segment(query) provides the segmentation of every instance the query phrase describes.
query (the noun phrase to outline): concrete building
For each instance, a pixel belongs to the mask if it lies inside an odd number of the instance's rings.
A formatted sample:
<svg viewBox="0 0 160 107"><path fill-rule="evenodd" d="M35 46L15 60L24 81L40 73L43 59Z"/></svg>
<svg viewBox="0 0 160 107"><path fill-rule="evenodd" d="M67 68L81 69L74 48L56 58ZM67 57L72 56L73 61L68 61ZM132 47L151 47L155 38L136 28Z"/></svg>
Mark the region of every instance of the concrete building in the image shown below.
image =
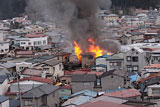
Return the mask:
<svg viewBox="0 0 160 107"><path fill-rule="evenodd" d="M129 72L135 72L133 71L137 72L142 70L145 65L146 67L147 63L146 56L146 52L145 52L141 49L137 47L133 47L135 48L130 48L132 49L124 53L124 66L125 68L124 69Z"/></svg>
<svg viewBox="0 0 160 107"><path fill-rule="evenodd" d="M21 40L20 41L20 46L21 48L26 50L27 49L32 50L30 49L35 49L36 47L40 48L44 46L47 46L48 44L48 37L46 35L42 34L28 34L25 36L26 37Z"/></svg>
<svg viewBox="0 0 160 107"><path fill-rule="evenodd" d="M9 42L6 38L6 33L8 32L0 31L0 55L4 55L8 53L9 51L9 47L10 43Z"/></svg>

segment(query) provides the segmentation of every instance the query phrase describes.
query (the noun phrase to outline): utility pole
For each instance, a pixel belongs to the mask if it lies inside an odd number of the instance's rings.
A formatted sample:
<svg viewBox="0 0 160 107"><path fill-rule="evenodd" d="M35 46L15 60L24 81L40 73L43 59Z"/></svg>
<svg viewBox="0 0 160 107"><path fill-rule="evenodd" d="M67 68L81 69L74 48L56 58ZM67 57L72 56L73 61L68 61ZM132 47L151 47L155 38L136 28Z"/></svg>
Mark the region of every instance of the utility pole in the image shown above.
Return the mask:
<svg viewBox="0 0 160 107"><path fill-rule="evenodd" d="M19 71L17 74L17 77L18 89L19 96L18 96L20 100L20 106L22 106L22 101L20 88L19 79Z"/></svg>
<svg viewBox="0 0 160 107"><path fill-rule="evenodd" d="M32 90L33 94L32 92L33 96L33 103L32 101L33 107L36 107L36 103L34 93L34 83L32 88L33 92Z"/></svg>

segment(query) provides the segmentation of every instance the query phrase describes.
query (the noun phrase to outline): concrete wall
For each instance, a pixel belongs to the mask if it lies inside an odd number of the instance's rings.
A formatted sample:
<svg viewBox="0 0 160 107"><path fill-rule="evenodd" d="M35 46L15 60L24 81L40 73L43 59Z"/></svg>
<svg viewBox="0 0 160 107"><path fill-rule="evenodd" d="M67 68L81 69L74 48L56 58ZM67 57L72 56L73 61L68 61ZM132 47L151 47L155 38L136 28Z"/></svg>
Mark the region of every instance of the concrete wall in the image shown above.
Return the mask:
<svg viewBox="0 0 160 107"><path fill-rule="evenodd" d="M50 94L49 96L48 94L47 101L47 105L50 107L56 107L56 103L58 106L60 101L59 100L59 95L58 90L56 91L55 92Z"/></svg>
<svg viewBox="0 0 160 107"><path fill-rule="evenodd" d="M0 84L0 95L3 95L7 92L8 88L8 79L7 79L2 83L4 84Z"/></svg>
<svg viewBox="0 0 160 107"><path fill-rule="evenodd" d="M94 92L94 82L72 82L72 91L73 93L83 90L88 89L89 90L93 90Z"/></svg>
<svg viewBox="0 0 160 107"><path fill-rule="evenodd" d="M9 42L0 42L0 54L7 54L9 51Z"/></svg>
<svg viewBox="0 0 160 107"><path fill-rule="evenodd" d="M122 77L114 76L112 78L112 74L111 76L109 76L101 78L101 81L102 91L106 91L108 89L109 90L118 89L119 87L123 87L124 85L124 79Z"/></svg>

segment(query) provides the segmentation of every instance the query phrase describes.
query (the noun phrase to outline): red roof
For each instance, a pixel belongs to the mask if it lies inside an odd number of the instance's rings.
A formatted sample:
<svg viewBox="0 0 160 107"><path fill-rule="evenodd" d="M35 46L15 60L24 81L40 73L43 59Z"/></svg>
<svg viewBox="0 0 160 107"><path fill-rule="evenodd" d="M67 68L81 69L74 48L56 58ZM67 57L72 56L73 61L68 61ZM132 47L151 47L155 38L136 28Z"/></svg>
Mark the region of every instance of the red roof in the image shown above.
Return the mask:
<svg viewBox="0 0 160 107"><path fill-rule="evenodd" d="M155 51L160 49L160 48L145 48L142 50L149 51Z"/></svg>
<svg viewBox="0 0 160 107"><path fill-rule="evenodd" d="M27 77L25 78L19 79L19 82L28 80L40 82L45 83L52 84L52 80L50 79L43 78L39 77ZM18 80L14 80L9 83L11 84L12 83L16 83L17 81Z"/></svg>
<svg viewBox="0 0 160 107"><path fill-rule="evenodd" d="M135 107L133 106L122 104L115 103L111 102L105 101L99 100L101 101L89 102L76 106L79 107Z"/></svg>
<svg viewBox="0 0 160 107"><path fill-rule="evenodd" d="M160 64L152 64L149 66L144 66L144 68L160 68Z"/></svg>
<svg viewBox="0 0 160 107"><path fill-rule="evenodd" d="M138 82L142 83L145 82L145 81L150 79L156 77L160 76L160 73L154 73L156 74L151 74L151 75L145 78L138 81Z"/></svg>
<svg viewBox="0 0 160 107"><path fill-rule="evenodd" d="M9 92L5 93L5 95L16 95L20 93L18 92L13 92L7 91ZM21 94L24 94L24 92L21 92Z"/></svg>
<svg viewBox="0 0 160 107"><path fill-rule="evenodd" d="M89 72L91 72L91 70L89 69L82 69L78 70L74 70L70 71L65 71L65 75L69 75L78 74L85 74Z"/></svg>
<svg viewBox="0 0 160 107"><path fill-rule="evenodd" d="M31 38L44 37L46 35L42 34L28 34L24 36L30 38Z"/></svg>
<svg viewBox="0 0 160 107"><path fill-rule="evenodd" d="M69 71L65 71L65 75L69 75L78 74L96 74L98 76L102 75L104 73L102 72L91 71L90 69L81 69L79 70L75 70Z"/></svg>
<svg viewBox="0 0 160 107"><path fill-rule="evenodd" d="M114 92L106 93L104 95L112 97L126 98L134 97L142 95L141 94L138 90L134 89L127 89L123 90Z"/></svg>
<svg viewBox="0 0 160 107"><path fill-rule="evenodd" d="M96 74L98 76L102 75L104 72L99 72L94 71L86 73L89 74Z"/></svg>

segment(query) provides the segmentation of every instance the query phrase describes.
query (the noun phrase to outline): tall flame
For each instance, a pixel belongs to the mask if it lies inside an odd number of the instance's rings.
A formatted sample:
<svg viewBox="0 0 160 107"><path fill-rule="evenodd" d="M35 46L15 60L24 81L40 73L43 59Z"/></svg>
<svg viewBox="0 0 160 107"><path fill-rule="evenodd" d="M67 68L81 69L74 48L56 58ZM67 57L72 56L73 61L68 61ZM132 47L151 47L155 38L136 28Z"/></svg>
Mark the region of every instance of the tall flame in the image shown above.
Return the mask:
<svg viewBox="0 0 160 107"><path fill-rule="evenodd" d="M77 57L79 60L80 62L82 59L82 55L81 57L82 51L80 47L75 40L74 43L75 47L74 47L76 55L77 55Z"/></svg>
<svg viewBox="0 0 160 107"><path fill-rule="evenodd" d="M88 39L88 40L91 44L90 43L88 51L94 53L95 57L98 57L103 55L103 50L100 49L100 47L95 45L95 41L91 38Z"/></svg>

